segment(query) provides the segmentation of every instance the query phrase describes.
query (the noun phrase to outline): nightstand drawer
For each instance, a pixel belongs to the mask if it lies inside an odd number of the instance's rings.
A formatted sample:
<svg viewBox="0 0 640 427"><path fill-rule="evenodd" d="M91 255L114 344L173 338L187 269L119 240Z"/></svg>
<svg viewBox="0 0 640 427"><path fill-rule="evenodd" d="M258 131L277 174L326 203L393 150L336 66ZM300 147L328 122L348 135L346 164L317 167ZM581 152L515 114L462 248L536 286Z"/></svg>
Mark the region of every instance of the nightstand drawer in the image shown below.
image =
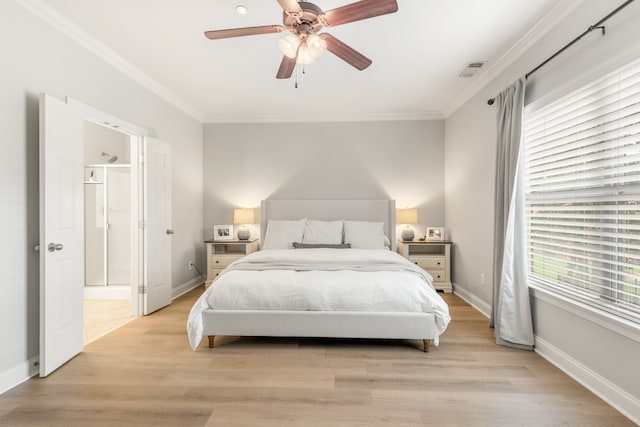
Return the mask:
<svg viewBox="0 0 640 427"><path fill-rule="evenodd" d="M211 268L209 271L209 275L215 280L220 274L224 269L225 268Z"/></svg>
<svg viewBox="0 0 640 427"><path fill-rule="evenodd" d="M432 257L410 256L409 260L420 267L426 270L435 269L445 269L446 265L446 257Z"/></svg>
<svg viewBox="0 0 640 427"><path fill-rule="evenodd" d="M225 255L215 254L210 257L210 264L211 268L225 268L233 262L243 257L245 255Z"/></svg>
<svg viewBox="0 0 640 427"><path fill-rule="evenodd" d="M446 282L446 274L445 270L431 270L427 272L432 276L433 280L434 283L441 282Z"/></svg>

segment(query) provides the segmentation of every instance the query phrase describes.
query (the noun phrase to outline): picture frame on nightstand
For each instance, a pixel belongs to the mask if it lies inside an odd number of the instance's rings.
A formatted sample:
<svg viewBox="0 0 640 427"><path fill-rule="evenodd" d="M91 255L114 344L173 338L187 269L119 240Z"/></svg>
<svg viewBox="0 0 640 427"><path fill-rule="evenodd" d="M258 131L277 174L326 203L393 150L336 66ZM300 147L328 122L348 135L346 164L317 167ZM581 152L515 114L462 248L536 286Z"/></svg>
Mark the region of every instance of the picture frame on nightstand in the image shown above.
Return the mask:
<svg viewBox="0 0 640 427"><path fill-rule="evenodd" d="M426 239L424 240L431 241L444 241L444 228L442 227L427 227L426 230Z"/></svg>
<svg viewBox="0 0 640 427"><path fill-rule="evenodd" d="M214 225L214 240L219 241L233 240L234 238L233 229L233 225Z"/></svg>

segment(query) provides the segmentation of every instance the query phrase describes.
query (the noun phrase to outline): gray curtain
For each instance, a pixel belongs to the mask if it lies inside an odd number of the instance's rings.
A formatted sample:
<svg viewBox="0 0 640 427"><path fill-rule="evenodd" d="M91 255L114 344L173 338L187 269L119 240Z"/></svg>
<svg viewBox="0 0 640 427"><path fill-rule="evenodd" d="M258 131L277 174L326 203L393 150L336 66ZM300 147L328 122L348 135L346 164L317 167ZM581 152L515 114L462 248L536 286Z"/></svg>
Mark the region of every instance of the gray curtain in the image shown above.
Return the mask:
<svg viewBox="0 0 640 427"><path fill-rule="evenodd" d="M497 111L497 155L495 189L494 258L494 280L492 309L490 325L495 328L496 342L501 345L531 350L534 344L534 340L527 280L527 252L525 236L525 211L523 190L518 188L523 184L523 172L520 166L522 155L521 145L524 102L526 79L522 77L496 97Z"/></svg>

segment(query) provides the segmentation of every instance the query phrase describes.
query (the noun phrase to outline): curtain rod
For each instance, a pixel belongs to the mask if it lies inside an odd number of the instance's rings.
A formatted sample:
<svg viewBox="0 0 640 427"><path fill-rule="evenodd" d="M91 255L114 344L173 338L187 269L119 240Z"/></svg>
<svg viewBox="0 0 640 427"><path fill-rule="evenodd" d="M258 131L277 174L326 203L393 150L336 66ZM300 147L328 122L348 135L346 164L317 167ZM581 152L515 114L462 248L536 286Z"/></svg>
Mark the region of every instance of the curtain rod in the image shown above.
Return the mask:
<svg viewBox="0 0 640 427"><path fill-rule="evenodd" d="M602 33L602 36L606 35L606 28L602 24L633 2L635 0L627 0L627 1L614 10L596 23L591 26L585 31L566 45L545 60L526 74L525 75L525 79L533 74L545 65L563 52L581 39L586 35L595 30L600 29ZM487 101L487 105L493 105L495 98L492 98Z"/></svg>

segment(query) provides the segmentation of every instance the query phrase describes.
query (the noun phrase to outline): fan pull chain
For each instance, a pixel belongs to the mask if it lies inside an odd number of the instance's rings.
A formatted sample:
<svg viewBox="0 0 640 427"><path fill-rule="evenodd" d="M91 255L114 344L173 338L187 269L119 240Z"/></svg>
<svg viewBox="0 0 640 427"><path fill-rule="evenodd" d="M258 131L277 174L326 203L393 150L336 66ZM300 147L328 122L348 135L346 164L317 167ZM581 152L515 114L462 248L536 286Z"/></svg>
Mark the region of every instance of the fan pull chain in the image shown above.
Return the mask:
<svg viewBox="0 0 640 427"><path fill-rule="evenodd" d="M298 86L298 67L296 67L296 72L295 87L297 90ZM302 66L302 74L306 74L305 64L303 61Z"/></svg>

